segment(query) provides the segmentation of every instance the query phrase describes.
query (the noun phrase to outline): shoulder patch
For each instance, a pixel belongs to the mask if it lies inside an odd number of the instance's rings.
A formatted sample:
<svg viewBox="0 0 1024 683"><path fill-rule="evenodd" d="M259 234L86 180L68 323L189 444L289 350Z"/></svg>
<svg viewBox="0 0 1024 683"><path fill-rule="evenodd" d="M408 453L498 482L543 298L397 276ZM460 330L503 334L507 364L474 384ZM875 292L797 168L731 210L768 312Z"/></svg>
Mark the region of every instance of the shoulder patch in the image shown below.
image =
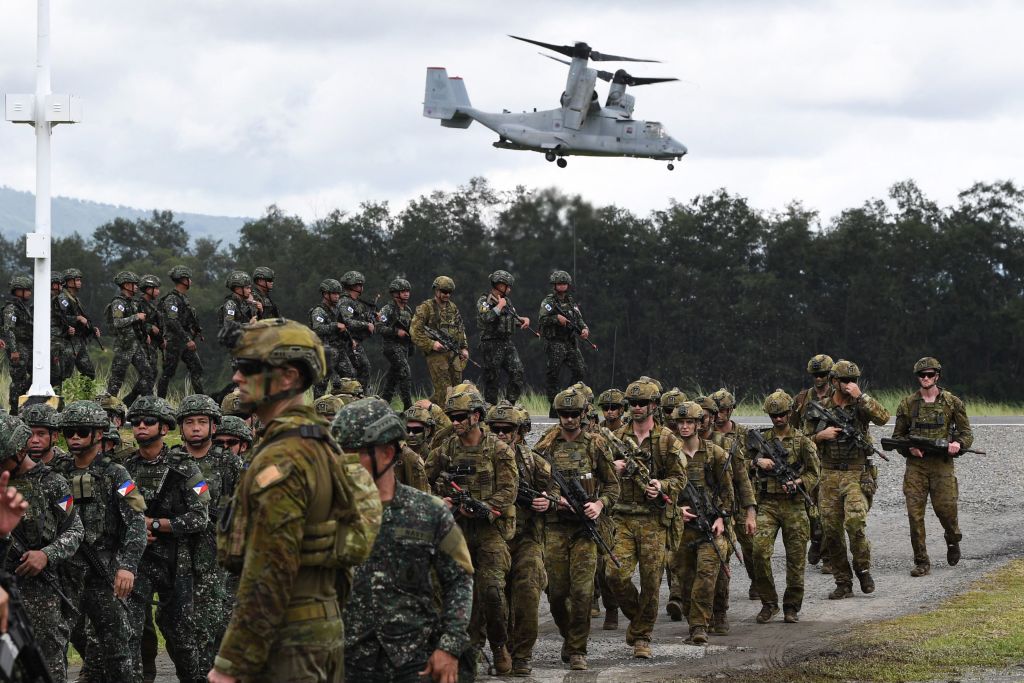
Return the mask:
<svg viewBox="0 0 1024 683"><path fill-rule="evenodd" d="M62 298L61 300L60 298L60 305L65 308L69 306L70 302L66 299Z"/></svg>
<svg viewBox="0 0 1024 683"><path fill-rule="evenodd" d="M354 310L352 306L346 306L346 310L347 310L349 314L354 314Z"/></svg>
<svg viewBox="0 0 1024 683"><path fill-rule="evenodd" d="M322 316L318 315L315 318L316 322L321 323L325 322L324 321L324 319Z"/></svg>
<svg viewBox="0 0 1024 683"><path fill-rule="evenodd" d="M57 502L57 505L63 512L68 513L71 511L73 504L73 495L67 495Z"/></svg>
<svg viewBox="0 0 1024 683"><path fill-rule="evenodd" d="M388 318L387 319L387 314L382 313L380 316L380 322L386 322Z"/></svg>
<svg viewBox="0 0 1024 683"><path fill-rule="evenodd" d="M124 304L119 301L116 305L117 310L124 312L125 308Z"/></svg>
<svg viewBox="0 0 1024 683"><path fill-rule="evenodd" d="M136 485L133 481L129 479L120 484L117 489L118 494L125 498L127 496L136 489Z"/></svg>
<svg viewBox="0 0 1024 683"><path fill-rule="evenodd" d="M544 303L544 307L548 312L552 312L554 310L553 309L552 305L548 303Z"/></svg>
<svg viewBox="0 0 1024 683"><path fill-rule="evenodd" d="M169 307L172 312L177 312L178 310L178 309L177 305L171 304L170 307Z"/></svg>
<svg viewBox="0 0 1024 683"><path fill-rule="evenodd" d="M197 496L201 496L209 490L208 483L204 480L202 480L191 487L193 491Z"/></svg>
<svg viewBox="0 0 1024 683"><path fill-rule="evenodd" d="M12 313L10 316L10 320L12 323L16 323L17 321L17 317L16 315Z"/></svg>
<svg viewBox="0 0 1024 683"><path fill-rule="evenodd" d="M286 475L275 463L266 467L256 475L255 480L258 487L262 488L266 488L284 479Z"/></svg>

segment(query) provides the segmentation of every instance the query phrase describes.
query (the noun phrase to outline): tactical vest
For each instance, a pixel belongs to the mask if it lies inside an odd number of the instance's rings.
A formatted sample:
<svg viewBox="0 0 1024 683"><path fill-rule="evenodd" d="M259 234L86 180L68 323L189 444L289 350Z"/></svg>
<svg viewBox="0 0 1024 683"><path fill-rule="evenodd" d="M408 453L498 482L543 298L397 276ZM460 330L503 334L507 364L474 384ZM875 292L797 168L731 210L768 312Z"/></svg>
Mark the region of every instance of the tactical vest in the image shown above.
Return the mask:
<svg viewBox="0 0 1024 683"><path fill-rule="evenodd" d="M793 433L785 437L776 437L772 428L760 431L767 441L779 438L787 452L787 462L798 476L802 473L803 463L798 454L799 440L803 435L799 432ZM782 484L770 473L757 467L757 493L762 494L794 497L798 494L790 494L783 490Z"/></svg>
<svg viewBox="0 0 1024 683"><path fill-rule="evenodd" d="M933 403L926 403L920 394L916 394L910 399L909 414L909 434L915 436L922 436L931 439L949 439L951 431L954 426L952 422L953 411L951 395L943 389Z"/></svg>
<svg viewBox="0 0 1024 683"><path fill-rule="evenodd" d="M122 294L118 294L104 309L104 319L109 329L113 329L114 321L114 308L120 306L119 314L121 318L128 318L133 316L138 312L134 301ZM123 340L127 340L140 337L140 332L137 325L133 323L118 329L114 330L117 337Z"/></svg>
<svg viewBox="0 0 1024 683"><path fill-rule="evenodd" d="M589 500L596 500L601 494L601 482L598 477L596 457L593 452L593 437L585 432L572 442L559 438L560 431L557 425L539 440L535 449L545 454L551 466L567 479L572 478L578 479ZM575 520L575 515L571 512L559 509L556 518L560 521Z"/></svg>
<svg viewBox="0 0 1024 683"><path fill-rule="evenodd" d="M356 321L364 323L369 323L373 322L373 316L367 313L367 306L361 302L354 299L344 293L339 302L339 308L344 308L350 318ZM357 341L362 341L371 336L371 333L366 329L349 329L350 335Z"/></svg>
<svg viewBox="0 0 1024 683"><path fill-rule="evenodd" d="M412 341L410 332L413 313L411 307L407 306L400 309L395 303L389 303L382 308L380 312L380 322L392 329L394 333L383 337L385 344L399 344L405 346L412 346ZM397 330L402 329L408 334L404 337L397 337Z"/></svg>
<svg viewBox="0 0 1024 683"><path fill-rule="evenodd" d="M45 465L37 465L32 471L10 480L10 484L19 491L29 504L24 516L18 527L29 549L36 550L43 548L55 539L64 516L62 509L56 506L56 501L49 501L46 497L48 492L44 483L48 476L57 476Z"/></svg>
<svg viewBox="0 0 1024 683"><path fill-rule="evenodd" d="M203 458L195 458L183 451L182 453L196 463L207 485L210 496L209 513L211 525L215 524L222 506L228 504L228 498L225 488L231 484L228 480L230 473L224 451L213 445Z"/></svg>
<svg viewBox="0 0 1024 683"><path fill-rule="evenodd" d="M172 519L190 510L185 495L193 495L186 486L188 474L187 462L178 450L169 450L165 445L157 461L146 461L139 453L128 458L126 465L146 503L146 517ZM172 535L160 534L155 542L148 544L145 552L166 559L175 557L178 539Z"/></svg>
<svg viewBox="0 0 1024 683"><path fill-rule="evenodd" d="M819 458L823 467L835 469L855 469L867 465L868 457L873 452L860 447L852 440L833 439L819 442L818 447ZM865 421L858 415L856 403L841 407L829 399L824 404L831 410L842 413L848 418L852 418L859 431L867 435L867 429Z"/></svg>
<svg viewBox="0 0 1024 683"><path fill-rule="evenodd" d="M494 311L495 319L485 322L482 316L492 309L496 303L491 294L485 294L478 300L478 309L480 325L480 341L504 341L512 338L516 322L509 309L511 303L508 299L506 306L500 311Z"/></svg>
<svg viewBox="0 0 1024 683"><path fill-rule="evenodd" d="M549 294L542 302L542 307L551 320L546 324L542 325L541 333L545 340L567 342L574 341L575 332L570 329L568 325L564 327L558 324L556 316L560 314L567 318L572 322L579 324L578 312L574 300L568 295L564 301L559 301L555 295Z"/></svg>
<svg viewBox="0 0 1024 683"><path fill-rule="evenodd" d="M647 497L645 491L648 482L638 482L635 477L624 477L620 478L620 497L615 507L615 512L619 512L632 514L662 512L656 498L653 500ZM656 424L647 440L651 446L651 452L638 448L648 456L641 458L649 469L653 478L658 479L667 469L664 459L670 448L673 437L670 431ZM627 440L627 435L632 435L632 424L626 424L615 433L616 437L625 443L628 448L633 449L633 439Z"/></svg>
<svg viewBox="0 0 1024 683"><path fill-rule="evenodd" d="M430 299L431 309L430 322L430 326L448 334L457 340L460 340L464 332L461 322L461 317L454 303L449 302L444 313L435 299ZM443 315L447 311L447 318Z"/></svg>
<svg viewBox="0 0 1024 683"><path fill-rule="evenodd" d="M119 544L123 525L120 514L117 488L126 482L117 481L112 468L113 462L105 455L100 455L85 469L77 469L72 458L60 463L61 473L70 483L72 495L85 529L85 533L83 542L102 550L111 550Z"/></svg>

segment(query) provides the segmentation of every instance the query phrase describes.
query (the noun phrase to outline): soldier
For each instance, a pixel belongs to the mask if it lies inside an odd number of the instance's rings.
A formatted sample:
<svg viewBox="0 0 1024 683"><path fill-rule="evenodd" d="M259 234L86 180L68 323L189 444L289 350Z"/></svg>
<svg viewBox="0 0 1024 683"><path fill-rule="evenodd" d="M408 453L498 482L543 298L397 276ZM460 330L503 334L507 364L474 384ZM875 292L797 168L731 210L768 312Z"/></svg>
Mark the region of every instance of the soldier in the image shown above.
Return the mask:
<svg viewBox="0 0 1024 683"><path fill-rule="evenodd" d="M590 629L592 599L597 561L597 543L582 532L582 524L564 502L548 511L544 529L545 567L548 578L548 596L552 617L563 639L561 658L573 670L587 670L586 655ZM582 416L586 406L585 394L568 388L555 396L559 422L557 430L548 431L537 443L536 449L562 477L578 479L589 499L584 508L587 517L597 522L605 511L603 527L607 527L607 513L619 498L620 489L609 447L603 437L582 430ZM565 497L553 486L553 493Z"/></svg>
<svg viewBox="0 0 1024 683"><path fill-rule="evenodd" d="M63 577L68 593L80 615L71 633L71 640L77 651L83 654L87 666L102 680L117 682L135 680L132 651L129 643L132 631L124 601L132 592L140 560L146 545L145 502L126 469L108 458L99 456L103 432L109 423L103 409L93 401L74 401L58 417L58 425L73 457L65 461L54 461L57 471L69 481L73 498L84 527L84 538L78 550L64 568ZM87 648L87 625L94 635L95 641Z"/></svg>
<svg viewBox="0 0 1024 683"><path fill-rule="evenodd" d="M344 273L340 281L345 291L338 304L339 319L346 325L353 343L345 347L354 372L351 376L358 378L364 387L369 386L370 364L364 345L365 340L374 333L375 308L361 299L365 281L364 275L357 271L349 271Z"/></svg>
<svg viewBox="0 0 1024 683"><path fill-rule="evenodd" d="M74 267L64 271L62 278L63 288L54 301L52 315L59 322L61 331L62 372L60 376L62 380L70 377L75 369L90 379L95 379L95 370L88 352L87 343L89 338L101 336L100 330L87 317L80 302L80 293L82 286L82 272Z"/></svg>
<svg viewBox="0 0 1024 683"><path fill-rule="evenodd" d="M529 327L529 318L518 316L508 296L514 284L514 278L508 271L498 270L489 275L491 288L489 293L482 295L477 302L477 319L480 330L480 348L484 372L484 398L490 404L497 404L501 370L509 376L504 398L513 404L517 401L523 389L523 367L512 339L516 328L525 329Z"/></svg>
<svg viewBox="0 0 1024 683"><path fill-rule="evenodd" d="M553 288L553 293L547 295L541 303L538 321L540 332L546 343L546 392L549 402L553 402L554 396L562 385L559 380L561 366L568 365L570 372L570 385L582 380L586 370L585 364L576 342L576 335L583 339L589 339L589 329L586 325L570 291L573 279L566 271L556 270L551 273L549 281ZM552 406L548 417L555 417L555 410Z"/></svg>
<svg viewBox="0 0 1024 683"><path fill-rule="evenodd" d="M247 466L247 453L252 447L254 439L252 431L243 419L234 415L224 415L214 437L214 441L217 447L232 453L242 459L243 468Z"/></svg>
<svg viewBox="0 0 1024 683"><path fill-rule="evenodd" d="M365 396L363 386L359 380L349 377L341 377L336 391L334 396L340 400L343 406Z"/></svg>
<svg viewBox="0 0 1024 683"><path fill-rule="evenodd" d="M518 473L513 452L506 444L480 428L485 409L484 400L474 388L454 393L446 401L445 410L454 427L454 435L432 452L426 466L428 480L436 485L436 491L455 512L455 517L466 538L474 565L474 599L470 633L476 647L482 646L479 626L486 622L486 633L491 645L497 676L511 673L512 663L508 648L506 584L511 562L507 541L514 536L516 521L515 501L518 485ZM475 500L462 499L466 494Z"/></svg>
<svg viewBox="0 0 1024 683"><path fill-rule="evenodd" d="M340 377L348 377L354 374L346 349L352 342L347 326L339 320L338 304L342 291L342 286L336 279L328 278L320 283L321 302L309 311L310 328L318 335L323 346L327 362L327 371L323 378L314 386L314 394L318 396L325 394L329 382L334 392L338 389Z"/></svg>
<svg viewBox="0 0 1024 683"><path fill-rule="evenodd" d="M530 663L538 632L538 611L541 594L547 583L544 567L543 513L551 506L549 499L542 494L551 488L550 463L536 456L523 443L523 429L529 415L504 402L489 409L485 421L491 432L513 450L519 477L519 487L516 498L516 528L512 539L508 542L511 564L506 586L506 595L509 606L509 648L512 659L512 676L528 676L533 672Z"/></svg>
<svg viewBox="0 0 1024 683"><path fill-rule="evenodd" d="M139 282L138 276L130 271L119 271L114 277L113 282L121 289L105 310L106 325L115 333L114 350L110 373L107 383L107 392L114 397L118 395L129 364L135 368L138 375L137 381L126 399L130 405L137 396L151 394L155 380L155 369L151 367L145 347L150 343L146 321L146 313L138 309L135 296Z"/></svg>
<svg viewBox="0 0 1024 683"><path fill-rule="evenodd" d="M203 681L204 652L196 637L198 625L193 602L195 578L193 574L193 551L208 523L210 495L207 484L198 466L180 449L170 449L163 440L176 423L174 411L164 399L153 396L142 396L133 403L127 414L139 447L126 461L126 467L133 477L146 503L147 548L139 564L139 570L129 605L133 631L131 644L136 679L143 677L150 681L155 672L156 637L147 644L143 635L151 612L150 607L157 593L160 599L154 620L164 637L179 680L186 682Z"/></svg>
<svg viewBox="0 0 1024 683"><path fill-rule="evenodd" d="M269 319L281 317L277 304L272 299L270 295L274 287L275 273L270 267L261 266L254 269L251 277L254 284L252 291L253 298L258 304L258 318L263 319Z"/></svg>
<svg viewBox="0 0 1024 683"><path fill-rule="evenodd" d="M665 565L666 551L675 535L669 530L678 526L678 510L676 505L665 505L665 495L671 502L678 498L684 479L682 448L679 441L668 428L654 424L654 414L659 398L659 389L651 380L640 379L630 384L625 392L630 409L631 422L620 428L615 434L626 446L631 458L645 466L643 471L625 458L615 460L615 469L621 483L622 493L612 512L616 530L615 550L622 567L606 566L606 576L622 612L630 621L626 636L626 643L633 646L633 657L651 658L651 637L658 610L659 590ZM632 573L639 564L640 592L632 583Z"/></svg>
<svg viewBox="0 0 1024 683"><path fill-rule="evenodd" d="M917 377L920 388L902 400L897 409L893 438L905 438L913 436L948 440L946 454L932 452L913 447L905 454L906 464L903 487L910 525L910 533L915 565L910 576L918 577L930 574L930 562L927 550L924 517L928 497L931 497L933 509L943 528L947 549L947 563L954 567L961 558L960 543L962 536L957 517L958 485L954 470L954 460L962 450L970 448L973 443L973 434L963 401L938 385L943 367L935 357L925 357L916 362L913 369Z"/></svg>
<svg viewBox="0 0 1024 683"><path fill-rule="evenodd" d="M381 521L382 505L370 477L353 457L339 453L326 425L304 402L304 392L323 377L327 367L322 344L312 330L294 321L275 319L244 326L233 348L235 375L243 408L254 411L265 427L259 444L239 484L230 511L225 513L218 536L218 558L230 571L241 574L231 619L208 677L210 683L263 683L310 680L338 683L344 678L343 634L337 586L347 584L343 570L368 559Z"/></svg>
<svg viewBox="0 0 1024 683"><path fill-rule="evenodd" d="M823 545L830 553L829 563L836 583L836 589L828 595L831 600L852 597L852 575L846 549L846 535L848 535L853 564L862 592L871 593L876 589L871 573L870 544L866 535L866 519L876 484L876 469L871 458L872 451L853 440L844 438L839 427L829 426L815 415L813 409L805 412L806 419L804 431L809 434L817 446L822 472L818 487L818 503L824 534ZM861 390L858 381L861 374L859 367L851 361L841 360L833 365L831 372L831 394L820 403L826 408L843 414L870 444L869 422L884 426L891 415L884 406Z"/></svg>
<svg viewBox="0 0 1024 683"><path fill-rule="evenodd" d="M447 683L473 679L475 665L467 631L472 599L474 569L465 539L449 510L437 498L396 481L394 466L405 431L402 422L381 399L364 398L344 406L332 425L332 434L345 451L358 454L359 461L374 479L384 510L380 531L368 560L357 567L353 577L351 597L345 609L345 667L350 681L399 681L428 679Z"/></svg>
<svg viewBox="0 0 1024 683"><path fill-rule="evenodd" d="M184 448L191 460L198 466L209 495L208 522L198 535L193 547L192 563L195 572L194 611L197 628L194 637L202 653L202 671L209 671L226 627L232 601L227 589L227 575L217 563L216 548L216 526L221 512L228 506L242 471L242 462L238 455L214 445L213 438L218 431L222 417L220 407L208 396L200 394L185 397L180 403L175 416L178 422Z"/></svg>
<svg viewBox="0 0 1024 683"><path fill-rule="evenodd" d="M63 381L64 364L63 359L65 354L64 345L64 334L66 330L63 324L62 317L56 314L57 298L62 288L62 273L55 271L51 271L51 298L50 333L51 341L50 345L51 383L54 388L59 388Z"/></svg>
<svg viewBox="0 0 1024 683"><path fill-rule="evenodd" d="M145 322L147 335L149 340L144 348L148 362L153 371L154 382L159 365L159 355L166 352L167 342L163 329L164 325L161 318L159 305L161 281L156 275L146 274L140 280L140 288L143 294L137 301L138 310L146 315Z"/></svg>
<svg viewBox="0 0 1024 683"><path fill-rule="evenodd" d="M794 408L790 420L793 428L803 430L807 407L811 400L824 401L832 391L829 378L834 362L830 356L818 353L807 362L807 373L813 377L813 386L802 390L794 399ZM822 574L831 574L830 553L825 544L820 509L818 505L818 486L808 492L816 506L808 506L811 534L810 546L808 552L808 562L814 566L824 557L821 570Z"/></svg>
<svg viewBox="0 0 1024 683"><path fill-rule="evenodd" d="M455 304L450 300L456 284L450 277L442 275L435 278L432 284L433 297L423 302L416 308L411 324L412 342L425 354L427 367L430 374L433 392L429 400L435 404L444 404L448 389L460 383L462 379L462 373L469 359L468 345L463 320ZM448 350L428 332L426 328L450 337L458 348L458 353Z"/></svg>
<svg viewBox="0 0 1024 683"><path fill-rule="evenodd" d="M58 463L70 461L70 456L57 445L59 436L58 421L58 415L52 406L45 403L37 403L25 407L21 413L21 418L31 431L27 446L29 455L36 463L48 465L52 468L56 468Z"/></svg>
<svg viewBox="0 0 1024 683"><path fill-rule="evenodd" d="M746 433L731 419L735 406L735 399L732 393L723 388L713 392L710 396L718 408L714 422L713 442L728 453L733 487L733 508L729 510L731 517L731 529L726 530L735 537L743 553L743 565L750 580L747 596L752 600L758 599L754 587L754 577L751 559L753 535L756 531L756 497L750 478L752 471L746 457ZM709 627L709 633L717 635L727 635L730 628L727 616L731 576L723 568L718 577L713 615ZM733 548L731 543L727 550L732 554Z"/></svg>
<svg viewBox="0 0 1024 683"><path fill-rule="evenodd" d="M174 284L174 288L160 299L160 314L165 326L166 345L163 370L156 393L161 397L166 397L169 385L176 372L179 362L184 361L189 374L192 391L196 393L204 393L202 378L203 367L196 349L196 339L203 339L196 312L187 296L191 287L192 277L191 271L187 267L179 265L172 268L168 275Z"/></svg>
<svg viewBox="0 0 1024 683"><path fill-rule="evenodd" d="M419 405L415 405L404 411L403 416L406 421L406 442L408 446L424 459L429 453L429 447L436 423L429 410Z"/></svg>
<svg viewBox="0 0 1024 683"><path fill-rule="evenodd" d="M28 455L28 444L32 430L20 420L12 416L0 416L0 467L10 474L10 483L28 501L27 523L19 525L6 543L1 543L6 570L16 575L24 607L32 623L38 648L53 681L63 683L66 679L66 650L70 632L68 599L63 593L58 571L76 552L84 536L82 521L73 509L73 500L68 482L46 465L37 465Z"/></svg>
<svg viewBox="0 0 1024 683"><path fill-rule="evenodd" d="M599 424L613 432L622 427L625 404L625 394L620 390L612 388L601 393L597 400L598 405L602 412L604 420Z"/></svg>
<svg viewBox="0 0 1024 683"><path fill-rule="evenodd" d="M330 394L326 394L313 401L313 410L326 421L331 422L339 410L345 403L337 396Z"/></svg>
<svg viewBox="0 0 1024 683"><path fill-rule="evenodd" d="M809 523L803 498L796 495L801 485L804 490L815 487L819 477L820 467L814 443L801 432L792 428L789 419L793 401L787 393L779 389L766 398L762 409L770 416L773 427L760 432L766 440L779 440L787 453L788 463L798 477L792 482L781 482L769 472L774 468L773 461L753 449L752 444L747 442L748 452L756 467L758 498L757 530L753 542L753 558L756 590L763 606L756 618L757 623L764 624L779 612L778 597L772 573L771 561L777 536L781 529L786 553L786 589L783 598L784 619L786 623L796 623L803 599L806 547L809 537Z"/></svg>
<svg viewBox="0 0 1024 683"><path fill-rule="evenodd" d="M124 403L118 398L104 392L96 395L93 400L99 404L107 413L111 428L118 432L120 437L120 444L110 453L110 457L116 461L123 464L124 459L137 448L132 431L131 426L127 424L127 411Z"/></svg>
<svg viewBox="0 0 1024 683"><path fill-rule="evenodd" d="M378 328L382 338L382 352L389 365L380 395L383 400L390 402L397 389L403 405L403 410L408 410L412 404L411 383L411 372L408 359L413 347L410 329L413 312L408 303L411 295L411 284L405 278L395 278L389 285L389 290L392 300L380 310Z"/></svg>
<svg viewBox="0 0 1024 683"><path fill-rule="evenodd" d="M703 521L710 525L714 538L709 540L701 530L697 518L685 523L682 536L673 552L676 558L672 565L678 568L672 587L674 594L669 604L673 608L670 613L674 621L686 614L691 642L697 645L707 644L707 629L712 618L718 580L728 559L729 543L725 524L734 506L732 473L727 452L717 445L698 436L697 430L703 415L703 409L695 402L687 401L679 404L674 410L673 417L677 420L681 445L686 458L686 475L698 500L684 494L679 500L685 500L694 512L700 507L707 507L707 516Z"/></svg>
<svg viewBox="0 0 1024 683"><path fill-rule="evenodd" d="M225 339L233 338L235 328L243 324L257 322L261 307L252 295L252 281L249 275L242 271L232 271L226 279L226 287L230 292L218 309L218 324L219 328L218 339L222 345L229 347Z"/></svg>
<svg viewBox="0 0 1024 683"><path fill-rule="evenodd" d="M33 324L33 317L30 303L32 294L33 282L31 278L18 275L11 279L9 288L12 298L0 312L2 323L0 330L0 340L8 357L10 374L9 399L10 415L18 414L18 397L26 393L31 385L32 374Z"/></svg>
<svg viewBox="0 0 1024 683"><path fill-rule="evenodd" d="M669 428L674 434L677 433L674 414L676 407L689 400L686 394L677 387L671 389L663 393L659 399L658 406L663 424ZM654 420L658 421L658 415L656 415Z"/></svg>

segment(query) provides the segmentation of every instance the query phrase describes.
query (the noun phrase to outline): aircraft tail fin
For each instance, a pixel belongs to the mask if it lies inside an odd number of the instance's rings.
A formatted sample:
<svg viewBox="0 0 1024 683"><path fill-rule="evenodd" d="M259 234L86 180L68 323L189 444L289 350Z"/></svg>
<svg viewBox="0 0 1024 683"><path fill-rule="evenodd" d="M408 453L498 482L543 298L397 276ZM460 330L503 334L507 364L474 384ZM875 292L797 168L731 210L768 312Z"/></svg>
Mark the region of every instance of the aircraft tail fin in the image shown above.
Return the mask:
<svg viewBox="0 0 1024 683"><path fill-rule="evenodd" d="M438 67L428 67L426 72L425 97L423 105L423 116L430 118L440 119L442 127L467 128L474 119L459 109L470 109L471 105L464 82L460 77L448 77L446 69Z"/></svg>

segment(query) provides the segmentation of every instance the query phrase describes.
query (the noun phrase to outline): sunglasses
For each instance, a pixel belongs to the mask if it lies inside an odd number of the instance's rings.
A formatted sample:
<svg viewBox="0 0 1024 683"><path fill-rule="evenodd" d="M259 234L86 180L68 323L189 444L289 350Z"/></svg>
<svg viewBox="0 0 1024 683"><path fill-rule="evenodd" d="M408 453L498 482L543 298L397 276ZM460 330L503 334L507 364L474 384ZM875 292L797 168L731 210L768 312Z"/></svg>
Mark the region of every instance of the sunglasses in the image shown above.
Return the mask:
<svg viewBox="0 0 1024 683"><path fill-rule="evenodd" d="M156 425L159 423L159 419L151 416L142 417L136 418L130 421L130 424L135 427L143 425L151 427Z"/></svg>
<svg viewBox="0 0 1024 683"><path fill-rule="evenodd" d="M240 445L241 441L238 439L217 439L215 441L217 445L223 448L232 448Z"/></svg>
<svg viewBox="0 0 1024 683"><path fill-rule="evenodd" d="M789 414L788 412L783 412L781 413L770 413L769 415L770 419L775 420L777 419L788 418Z"/></svg>
<svg viewBox="0 0 1024 683"><path fill-rule="evenodd" d="M622 406L619 404L604 404L600 405L600 409L605 412L612 410L621 410Z"/></svg>
<svg viewBox="0 0 1024 683"><path fill-rule="evenodd" d="M425 432L425 427L407 427L407 433L411 435L417 435L421 434Z"/></svg>
<svg viewBox="0 0 1024 683"><path fill-rule="evenodd" d="M250 359L236 359L232 361L232 369L244 376L250 376L259 374L263 372L265 367L262 361Z"/></svg>
<svg viewBox="0 0 1024 683"><path fill-rule="evenodd" d="M76 427L72 428L64 428L60 430L65 439L68 439L72 437L85 438L91 435L96 428L88 427Z"/></svg>
<svg viewBox="0 0 1024 683"><path fill-rule="evenodd" d="M823 378L827 377L830 373L827 371L823 371L825 372L818 372L812 373L812 376L816 378Z"/></svg>
<svg viewBox="0 0 1024 683"><path fill-rule="evenodd" d="M575 410L558 410L557 413L559 417L563 417L572 419L576 419L580 417L583 411Z"/></svg>
<svg viewBox="0 0 1024 683"><path fill-rule="evenodd" d="M517 427L513 425L502 426L494 425L490 428L493 433L498 434L510 434L516 431Z"/></svg>
<svg viewBox="0 0 1024 683"><path fill-rule="evenodd" d="M629 399L628 403L630 407L645 407L651 404L651 401L646 399Z"/></svg>
<svg viewBox="0 0 1024 683"><path fill-rule="evenodd" d="M458 413L453 413L448 415L449 418L453 423L458 422L463 422L469 419L470 413L466 412L462 412Z"/></svg>
<svg viewBox="0 0 1024 683"><path fill-rule="evenodd" d="M837 378L838 382L846 384L847 383L855 383L858 379L854 377L839 377L841 378Z"/></svg>
<svg viewBox="0 0 1024 683"><path fill-rule="evenodd" d="M438 290L440 293L450 295L453 293L453 290L439 289L441 290Z"/></svg>
<svg viewBox="0 0 1024 683"><path fill-rule="evenodd" d="M931 378L936 377L938 373L933 371L924 371L916 374L920 378Z"/></svg>

